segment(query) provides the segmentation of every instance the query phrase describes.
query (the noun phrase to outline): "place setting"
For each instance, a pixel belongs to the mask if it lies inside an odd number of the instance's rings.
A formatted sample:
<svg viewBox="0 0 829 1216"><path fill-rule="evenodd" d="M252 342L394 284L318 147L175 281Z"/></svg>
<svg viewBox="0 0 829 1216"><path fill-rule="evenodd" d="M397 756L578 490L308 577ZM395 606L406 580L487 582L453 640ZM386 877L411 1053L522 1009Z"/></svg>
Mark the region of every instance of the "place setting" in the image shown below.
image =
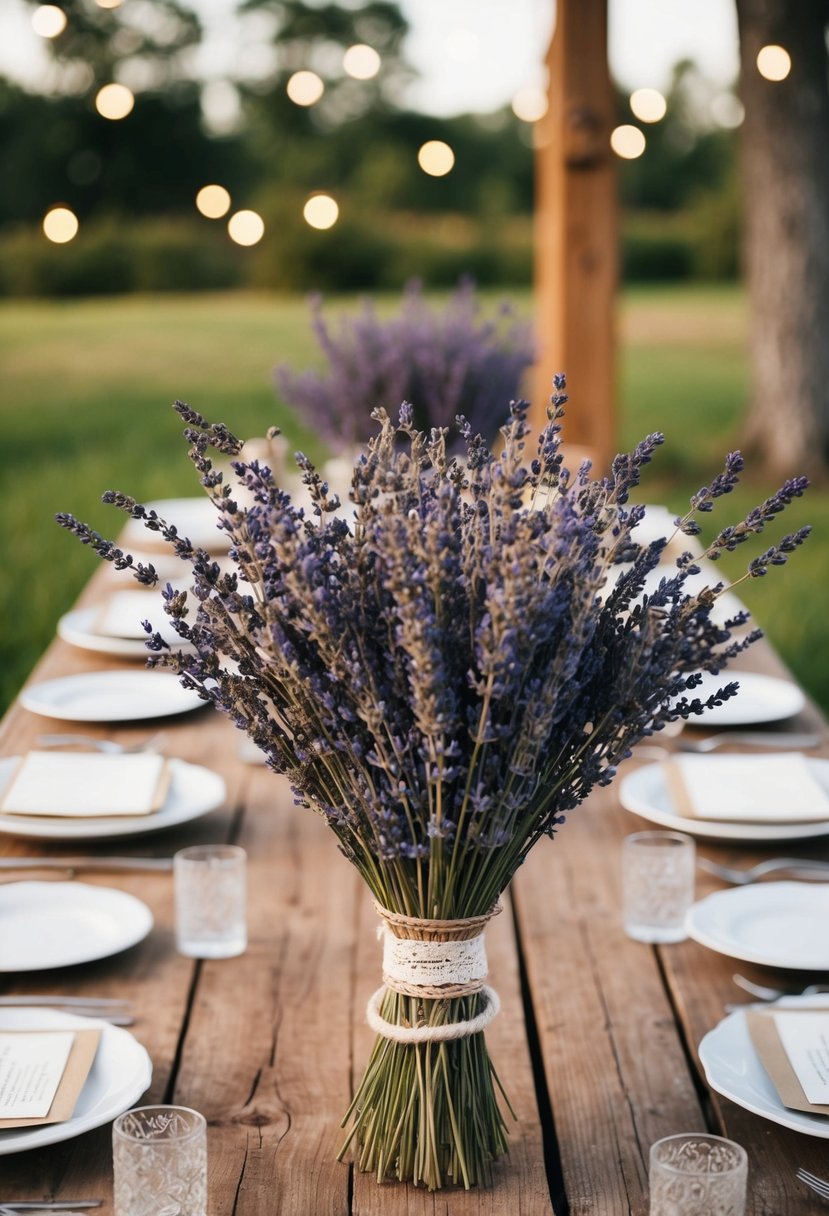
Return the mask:
<svg viewBox="0 0 829 1216"><path fill-rule="evenodd" d="M189 649L190 645L178 637L164 609L160 593L144 589L115 591L98 606L72 610L61 617L57 625L57 635L63 640L80 649L124 659L145 661L150 654L146 644L149 636L143 626L143 621L149 621L153 630L171 647Z"/></svg>
<svg viewBox="0 0 829 1216"><path fill-rule="evenodd" d="M204 816L226 802L226 785L221 776L208 768L163 755L156 751L99 751L101 741L92 740L82 745L96 750L63 750L35 749L23 755L0 758L0 832L21 837L57 840L92 840L141 835L176 826Z"/></svg>
<svg viewBox="0 0 829 1216"><path fill-rule="evenodd" d="M669 748L648 740L634 751L634 759L656 754L661 758L627 773L620 784L619 799L623 808L657 825L703 839L751 843L767 841L808 839L829 834L829 760L805 754L824 740L819 732L782 729L756 731L755 727L788 722L801 712L806 702L801 689L791 682L751 672L734 675L740 686L737 696L704 711L693 723L704 729L715 728L715 733L698 738L683 730ZM694 694L703 699L724 683L724 676L706 675Z"/></svg>
<svg viewBox="0 0 829 1216"><path fill-rule="evenodd" d="M637 942L666 946L690 939L722 955L780 971L829 976L829 862L814 858L772 858L747 869L730 868L697 856L694 838L679 832L653 830L625 837L621 855L622 917L626 935ZM711 1088L759 1116L808 1135L829 1139L829 985L802 983L794 994L758 985L734 975L735 982L757 1000L749 1004L726 1006L726 1016L701 1039L698 1054ZM699 868L735 885L695 900L695 871ZM773 881L775 873L802 874L802 881Z"/></svg>

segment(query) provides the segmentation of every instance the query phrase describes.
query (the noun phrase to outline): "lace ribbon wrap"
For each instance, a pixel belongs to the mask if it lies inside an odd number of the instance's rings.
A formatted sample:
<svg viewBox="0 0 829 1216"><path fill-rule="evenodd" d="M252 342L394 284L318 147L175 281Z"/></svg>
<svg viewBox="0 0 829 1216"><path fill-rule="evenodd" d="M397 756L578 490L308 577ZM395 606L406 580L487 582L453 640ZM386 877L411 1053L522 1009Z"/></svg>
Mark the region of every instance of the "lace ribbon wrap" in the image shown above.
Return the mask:
<svg viewBox="0 0 829 1216"><path fill-rule="evenodd" d="M381 933L384 944L383 967L383 986L374 993L367 1006L367 1020L376 1033L399 1042L414 1043L447 1041L480 1032L499 1012L500 1002L496 992L484 983L488 973L483 931L489 920L502 910L498 904L484 915L453 920L435 920L410 917L388 911L375 901L375 908L382 921ZM486 1003L477 1017L466 1021L438 1025L402 1026L389 1023L380 1016L380 1008L387 988L405 996L433 1000L448 1000L478 994L485 998Z"/></svg>

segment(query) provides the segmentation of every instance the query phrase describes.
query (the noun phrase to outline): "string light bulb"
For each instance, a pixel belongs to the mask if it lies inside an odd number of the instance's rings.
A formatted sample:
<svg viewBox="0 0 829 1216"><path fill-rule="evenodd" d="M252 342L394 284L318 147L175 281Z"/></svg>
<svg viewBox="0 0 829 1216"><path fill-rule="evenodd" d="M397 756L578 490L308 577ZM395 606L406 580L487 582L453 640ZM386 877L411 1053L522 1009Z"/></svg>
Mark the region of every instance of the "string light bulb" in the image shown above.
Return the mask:
<svg viewBox="0 0 829 1216"><path fill-rule="evenodd" d="M265 225L261 216L254 211L245 209L234 213L228 222L227 228L230 238L238 245L248 247L255 245L262 239L265 231Z"/></svg>
<svg viewBox="0 0 829 1216"><path fill-rule="evenodd" d="M52 4L44 4L35 9L31 17L31 23L35 33L44 38L51 39L60 35L67 26L67 18L65 12L57 6Z"/></svg>
<svg viewBox="0 0 829 1216"><path fill-rule="evenodd" d="M223 186L216 184L208 184L201 188L196 195L196 207L203 216L210 219L220 219L227 213L231 204L231 197L229 193Z"/></svg>
<svg viewBox="0 0 829 1216"><path fill-rule="evenodd" d="M780 45L764 45L758 53L756 62L759 73L766 79L773 82L779 82L785 79L790 73L792 64L790 54Z"/></svg>
<svg viewBox="0 0 829 1216"><path fill-rule="evenodd" d="M370 80L378 74L381 64L381 57L375 49L365 44L355 44L346 49L343 58L343 69L351 77L358 80Z"/></svg>
<svg viewBox="0 0 829 1216"><path fill-rule="evenodd" d="M667 102L662 93L652 88L639 88L634 91L629 98L629 102L632 113L642 122L651 123L659 122L665 115L667 111Z"/></svg>
<svg viewBox="0 0 829 1216"><path fill-rule="evenodd" d="M74 212L65 206L57 206L50 209L44 217L42 224L43 231L48 240L54 243L63 244L72 240L76 235L79 229L79 222Z"/></svg>
<svg viewBox="0 0 829 1216"><path fill-rule="evenodd" d="M528 123L534 123L538 121L548 112L548 99L545 91L540 88L527 86L518 90L512 98L511 107L515 115L521 120Z"/></svg>
<svg viewBox="0 0 829 1216"><path fill-rule="evenodd" d="M99 114L106 119L114 121L122 120L130 114L134 107L135 101L132 91L123 84L111 83L102 87L98 92L95 99L95 105Z"/></svg>
<svg viewBox="0 0 829 1216"><path fill-rule="evenodd" d="M447 175L455 165L455 156L451 147L442 140L431 140L425 142L420 148L417 155L418 163L421 169L429 175L439 177Z"/></svg>
<svg viewBox="0 0 829 1216"><path fill-rule="evenodd" d="M644 152L646 147L646 140L644 135L636 126L625 124L615 128L610 137L610 145L614 153L621 158L630 160L639 158Z"/></svg>
<svg viewBox="0 0 829 1216"><path fill-rule="evenodd" d="M325 88L324 83L317 73L307 70L302 70L294 73L289 79L286 86L287 95L294 104L304 107L309 107L315 104L322 96Z"/></svg>
<svg viewBox="0 0 829 1216"><path fill-rule="evenodd" d="M335 199L329 195L322 193L311 196L306 202L303 209L303 217L309 226L318 230L327 230L334 226L339 216L339 208Z"/></svg>

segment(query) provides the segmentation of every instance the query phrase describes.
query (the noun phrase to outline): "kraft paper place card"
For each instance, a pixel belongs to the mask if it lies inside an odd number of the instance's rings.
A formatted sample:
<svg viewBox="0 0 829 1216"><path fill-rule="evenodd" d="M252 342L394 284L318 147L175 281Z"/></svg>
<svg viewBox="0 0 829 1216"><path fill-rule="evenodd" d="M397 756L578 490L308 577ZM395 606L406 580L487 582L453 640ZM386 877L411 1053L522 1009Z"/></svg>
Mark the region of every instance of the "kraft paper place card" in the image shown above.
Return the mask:
<svg viewBox="0 0 829 1216"><path fill-rule="evenodd" d="M824 1008L750 1011L746 1014L749 1031L755 1049L783 1104L787 1108L813 1114L829 1116L829 1004Z"/></svg>
<svg viewBox="0 0 829 1216"><path fill-rule="evenodd" d="M64 1031L15 1029L0 1031L0 1130L63 1122L70 1119L94 1061L101 1035L100 1029L85 1029Z"/></svg>
<svg viewBox="0 0 829 1216"><path fill-rule="evenodd" d="M761 823L816 822L829 820L829 796L813 774L807 758L800 753L788 753L753 755L676 755L664 764L666 783L675 809L681 817L731 822Z"/></svg>
<svg viewBox="0 0 829 1216"><path fill-rule="evenodd" d="M163 756L150 753L122 754L41 752L33 751L23 757L0 800L0 812L12 815L81 818L144 816L159 810L166 800L171 776L169 765Z"/></svg>

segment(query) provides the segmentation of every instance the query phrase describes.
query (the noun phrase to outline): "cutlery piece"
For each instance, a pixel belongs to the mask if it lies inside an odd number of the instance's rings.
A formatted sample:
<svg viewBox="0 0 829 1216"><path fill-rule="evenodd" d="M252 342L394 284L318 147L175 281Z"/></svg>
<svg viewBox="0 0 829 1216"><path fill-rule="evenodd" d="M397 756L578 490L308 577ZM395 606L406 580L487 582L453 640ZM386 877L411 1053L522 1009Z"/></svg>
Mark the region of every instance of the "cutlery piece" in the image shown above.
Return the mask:
<svg viewBox="0 0 829 1216"><path fill-rule="evenodd" d="M158 751L165 740L164 733L156 733L139 743L130 745L123 745L114 741L80 734L46 734L38 736L36 740L38 747L44 749L74 746L84 746L108 754L131 754L145 752Z"/></svg>
<svg viewBox="0 0 829 1216"><path fill-rule="evenodd" d="M802 989L784 989L758 984L737 973L732 976L733 983L751 995L762 1001L774 1001L786 996L806 996L829 992L829 985L816 983Z"/></svg>
<svg viewBox="0 0 829 1216"><path fill-rule="evenodd" d="M41 1211L66 1212L70 1209L93 1209L103 1206L103 1199L78 1199L74 1200L13 1201L0 1201L0 1213L7 1211L13 1212L26 1211L36 1212Z"/></svg>
<svg viewBox="0 0 829 1216"><path fill-rule="evenodd" d="M7 1007L19 1007L51 1006L58 1005L69 1008L74 1006L87 1008L118 1009L129 1006L130 1002L127 998L104 998L73 996L47 995L14 995L12 996L0 996L0 1006Z"/></svg>
<svg viewBox="0 0 829 1216"><path fill-rule="evenodd" d="M728 731L715 734L699 740L693 740L684 736L677 742L676 749L681 752L707 753L730 744L748 745L771 749L794 750L813 748L821 745L822 735L815 733L747 732Z"/></svg>
<svg viewBox="0 0 829 1216"><path fill-rule="evenodd" d="M173 858L88 857L68 857L64 858L50 857L43 858L31 857L0 857L0 870L5 871L17 870L106 871L126 871L130 870L160 872L171 872L173 868Z"/></svg>
<svg viewBox="0 0 829 1216"><path fill-rule="evenodd" d="M770 859L746 869L725 866L702 857L697 857L697 864L700 869L735 885L748 885L771 873L782 872L791 872L829 881L829 861L818 859L777 858Z"/></svg>
<svg viewBox="0 0 829 1216"><path fill-rule="evenodd" d="M796 1173L796 1178L814 1191L825 1200L829 1200L829 1183L819 1178L803 1168L799 1168Z"/></svg>

